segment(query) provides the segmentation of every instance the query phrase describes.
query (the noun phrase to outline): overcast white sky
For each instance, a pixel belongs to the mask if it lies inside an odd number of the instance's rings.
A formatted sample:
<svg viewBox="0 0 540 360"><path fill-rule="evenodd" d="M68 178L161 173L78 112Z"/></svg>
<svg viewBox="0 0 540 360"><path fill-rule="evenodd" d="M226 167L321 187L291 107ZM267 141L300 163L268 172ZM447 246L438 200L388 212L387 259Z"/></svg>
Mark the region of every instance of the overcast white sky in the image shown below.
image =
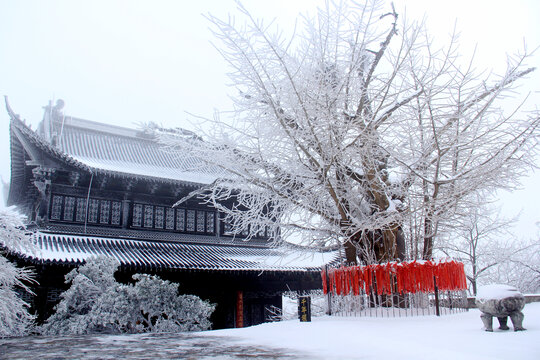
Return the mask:
<svg viewBox="0 0 540 360"><path fill-rule="evenodd" d="M153 121L169 126L189 127L187 112L210 117L215 110L230 109L225 65L210 43L212 37L203 14L208 12L223 17L236 11L233 0L154 1L0 0L0 95L8 95L12 108L35 128L42 117L42 108L49 100L61 98L66 102L65 113L81 118L132 127L144 122ZM394 0L398 12L403 15L405 3L409 19L426 17L428 26L436 41L444 41L456 22L461 34L461 52L468 55L477 44L478 68L501 70L504 66L507 54L521 50L525 41L530 50L540 46L540 1L536 0L444 0ZM508 215L523 209L520 236L531 237L538 231L534 223L540 220L540 191L533 191L540 183L540 171L523 183L529 192L502 194ZM312 11L322 0L244 0L244 4L257 17L274 19L285 28L291 28L299 12ZM0 111L0 174L6 182L10 177L9 154L8 117L1 104ZM525 94L532 91L533 103L540 107L540 68L520 90ZM529 65L540 67L540 50Z"/></svg>

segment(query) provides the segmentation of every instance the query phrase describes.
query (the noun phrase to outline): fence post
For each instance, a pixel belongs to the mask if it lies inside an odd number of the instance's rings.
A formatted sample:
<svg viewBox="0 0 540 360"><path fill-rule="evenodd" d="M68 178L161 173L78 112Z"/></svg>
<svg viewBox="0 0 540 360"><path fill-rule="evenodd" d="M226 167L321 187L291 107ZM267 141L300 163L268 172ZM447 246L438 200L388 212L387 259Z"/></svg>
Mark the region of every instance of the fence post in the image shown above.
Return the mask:
<svg viewBox="0 0 540 360"><path fill-rule="evenodd" d="M434 284L435 300L436 316L440 316L439 301L438 286L437 288L436 278L434 275L433 277Z"/></svg>
<svg viewBox="0 0 540 360"><path fill-rule="evenodd" d="M330 317L332 314L332 290L330 287L330 282L328 270L328 265L325 265L324 267L325 269L324 274L327 286L327 291L328 289L327 296L327 301L328 305L327 309L327 313Z"/></svg>

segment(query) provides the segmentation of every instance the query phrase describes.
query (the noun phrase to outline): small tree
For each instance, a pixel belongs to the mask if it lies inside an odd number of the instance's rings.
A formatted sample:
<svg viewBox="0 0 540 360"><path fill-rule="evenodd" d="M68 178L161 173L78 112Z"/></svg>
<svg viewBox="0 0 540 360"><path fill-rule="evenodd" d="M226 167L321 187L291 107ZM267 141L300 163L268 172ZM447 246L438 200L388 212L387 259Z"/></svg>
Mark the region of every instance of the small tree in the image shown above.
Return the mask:
<svg viewBox="0 0 540 360"><path fill-rule="evenodd" d="M506 261L502 263L492 272L488 276L489 281L495 283L501 283L513 285L521 291L525 293L529 293L536 294L540 292L540 240L530 241L522 243L516 243Z"/></svg>
<svg viewBox="0 0 540 360"><path fill-rule="evenodd" d="M17 289L32 293L27 284L34 282L31 271L27 269L17 267L3 256L7 248L13 251L22 250L25 252L34 250L34 247L26 233L24 225L20 216L9 210L2 209L0 212L0 338L12 336L21 336L26 334L32 325L35 317L28 312L29 304L23 301L17 292Z"/></svg>
<svg viewBox="0 0 540 360"><path fill-rule="evenodd" d="M442 242L440 250L449 256L459 260L465 264L466 276L470 284L471 293L476 296L479 280L483 277L487 278L501 266L510 261L519 251L516 247L518 243L509 231L510 226L516 219L503 219L491 209L474 207L469 212L469 216L461 218L459 222L454 223L450 229L446 229L452 238Z"/></svg>
<svg viewBox="0 0 540 360"><path fill-rule="evenodd" d="M46 322L42 327L42 332L46 334L83 334L99 332L116 333L164 332L196 331L206 330L212 327L209 318L215 306L192 295L178 295L178 285L153 276L141 274L134 275L135 284L120 284L115 281L114 274L119 264L115 259L103 257L89 259L86 264L66 274L66 282L71 282L72 286L61 295L62 301L55 307L56 312Z"/></svg>

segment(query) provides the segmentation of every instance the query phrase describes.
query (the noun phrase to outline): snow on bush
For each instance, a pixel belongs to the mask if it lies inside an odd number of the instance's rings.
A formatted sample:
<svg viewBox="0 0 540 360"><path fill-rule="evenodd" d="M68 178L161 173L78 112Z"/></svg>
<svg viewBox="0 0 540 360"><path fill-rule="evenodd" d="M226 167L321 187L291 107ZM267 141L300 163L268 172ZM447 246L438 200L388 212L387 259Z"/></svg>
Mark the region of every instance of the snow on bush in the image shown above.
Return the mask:
<svg viewBox="0 0 540 360"><path fill-rule="evenodd" d="M27 269L17 267L9 261L3 255L6 248L12 251L19 249L33 249L33 245L26 234L25 228L19 215L6 208L0 211L0 338L12 336L21 336L27 334L34 321L34 316L28 312L29 305L21 299L17 293L17 289L25 291L31 292L26 283L33 282L31 275L33 274Z"/></svg>
<svg viewBox="0 0 540 360"><path fill-rule="evenodd" d="M44 334L54 335L73 334L83 334L99 332L114 333L171 332L208 330L211 326L210 316L216 306L191 295L178 295L178 285L151 275L141 274L134 275L135 284L120 284L115 281L114 274L119 264L116 260L104 257L88 259L86 264L66 274L66 283L71 282L71 287L61 295L62 300L55 308L56 312L46 322L41 329Z"/></svg>

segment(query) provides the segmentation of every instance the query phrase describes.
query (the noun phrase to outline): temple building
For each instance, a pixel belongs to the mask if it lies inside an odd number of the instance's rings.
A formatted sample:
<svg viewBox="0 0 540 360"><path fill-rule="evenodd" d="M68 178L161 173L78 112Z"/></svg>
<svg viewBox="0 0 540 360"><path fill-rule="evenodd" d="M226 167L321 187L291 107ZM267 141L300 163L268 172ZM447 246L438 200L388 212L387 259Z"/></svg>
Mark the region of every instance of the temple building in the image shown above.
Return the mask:
<svg viewBox="0 0 540 360"><path fill-rule="evenodd" d="M38 314L38 322L46 319L59 299L59 294L67 288L64 279L65 274L92 256L102 255L115 258L121 264L116 279L127 283L135 272L151 273L180 284L180 292L188 294L195 294L218 305L212 319L214 328L249 326L267 321L271 306L281 307L281 293L290 290L309 290L321 287L320 270L323 265L335 259L335 253L318 253L292 245L271 246L267 233L262 231L254 238L246 240L245 234L236 234L215 209L199 202L196 196L173 208L176 201L214 180L217 175L215 169L193 171L198 160L187 155L166 151L149 132L95 122L64 115L62 101L46 106L43 119L36 130L32 130L10 107L6 100L6 107L10 117L11 177L7 205L15 205L20 213L27 215L28 228L37 246L35 251L11 251L11 257L21 265L34 267L39 284L34 286L35 296L27 299ZM176 134L187 141L202 141L190 131L175 129Z"/></svg>

